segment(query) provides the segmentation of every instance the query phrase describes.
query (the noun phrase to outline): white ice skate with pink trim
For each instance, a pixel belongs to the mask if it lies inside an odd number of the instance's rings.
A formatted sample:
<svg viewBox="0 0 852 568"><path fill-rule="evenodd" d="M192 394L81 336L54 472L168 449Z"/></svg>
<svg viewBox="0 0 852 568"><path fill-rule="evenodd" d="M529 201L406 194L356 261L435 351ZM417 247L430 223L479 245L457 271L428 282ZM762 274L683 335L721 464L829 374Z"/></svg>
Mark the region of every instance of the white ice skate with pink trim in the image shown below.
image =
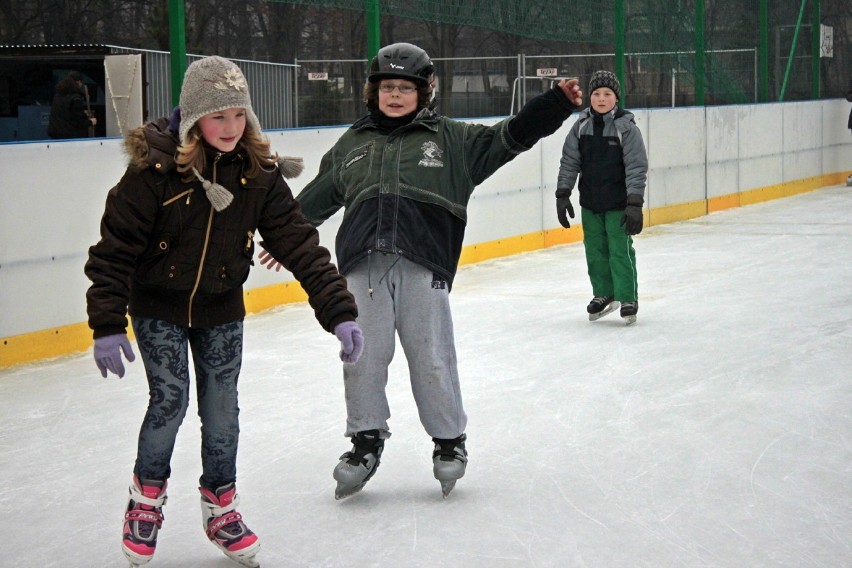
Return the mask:
<svg viewBox="0 0 852 568"><path fill-rule="evenodd" d="M202 522L208 538L231 559L246 567L256 568L260 566L255 557L259 551L260 545L259 539L243 522L241 514L235 511L240 501L233 482L212 491L202 487L198 487L201 494Z"/></svg>
<svg viewBox="0 0 852 568"><path fill-rule="evenodd" d="M128 503L124 518L122 545L123 552L130 563L131 568L136 568L147 564L153 556L156 548L158 531L161 527L164 517L162 513L162 507L167 501L166 491L167 483L163 481L141 480L134 475L129 491Z"/></svg>

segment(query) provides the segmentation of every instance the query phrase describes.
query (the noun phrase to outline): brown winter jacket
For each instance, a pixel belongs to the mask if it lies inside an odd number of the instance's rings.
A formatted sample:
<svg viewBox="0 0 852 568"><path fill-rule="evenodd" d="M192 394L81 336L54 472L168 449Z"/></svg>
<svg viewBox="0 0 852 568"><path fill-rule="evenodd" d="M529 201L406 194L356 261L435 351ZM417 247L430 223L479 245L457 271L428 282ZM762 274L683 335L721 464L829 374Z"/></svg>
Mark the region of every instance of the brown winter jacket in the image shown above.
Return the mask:
<svg viewBox="0 0 852 568"><path fill-rule="evenodd" d="M87 293L88 319L95 338L126 332L128 311L131 316L159 319L179 325L204 328L240 320L245 316L242 286L248 276L253 257L255 235L259 230L267 250L300 282L322 327L330 333L339 322L356 320L358 310L344 278L338 272L327 249L319 245L319 234L306 220L278 168L248 179L243 175L249 161L241 146L225 155L209 147L208 164L202 176L225 187L235 195L232 204L219 213L212 208L199 181L183 182L174 162L178 141L165 118L131 131L124 142L131 163L119 183L109 191L101 224L101 240L90 248L85 273L93 283Z"/></svg>

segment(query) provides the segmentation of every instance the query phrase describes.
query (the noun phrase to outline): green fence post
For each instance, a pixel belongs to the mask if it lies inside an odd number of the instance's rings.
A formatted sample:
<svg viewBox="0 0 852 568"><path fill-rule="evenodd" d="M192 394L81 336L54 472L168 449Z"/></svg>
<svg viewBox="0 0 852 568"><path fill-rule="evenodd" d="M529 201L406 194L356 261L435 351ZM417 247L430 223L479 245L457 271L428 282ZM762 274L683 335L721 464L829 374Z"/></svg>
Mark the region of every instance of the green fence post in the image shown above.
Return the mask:
<svg viewBox="0 0 852 568"><path fill-rule="evenodd" d="M378 52L380 48L380 0L366 0L367 30L367 59L372 60Z"/></svg>
<svg viewBox="0 0 852 568"><path fill-rule="evenodd" d="M624 64L625 54L625 19L624 0L616 0L615 5L615 52L614 71L618 79L622 86L622 94L620 103L623 108L627 106L627 95ZM585 95L589 97L591 93Z"/></svg>
<svg viewBox="0 0 852 568"><path fill-rule="evenodd" d="M811 85L812 89L812 99L819 99L821 95L821 67L820 63L821 59L820 49L821 37L820 0L814 0L813 4L812 25L812 80Z"/></svg>
<svg viewBox="0 0 852 568"><path fill-rule="evenodd" d="M801 0L800 9L789 55L786 69L782 85L781 91L779 95L779 101L783 101L785 94L795 55L796 48L805 8L807 0Z"/></svg>
<svg viewBox="0 0 852 568"><path fill-rule="evenodd" d="M695 5L695 89L696 105L704 106L705 102L705 46L704 23L705 17L704 4L704 0L696 0Z"/></svg>
<svg viewBox="0 0 852 568"><path fill-rule="evenodd" d="M169 0L169 28L170 50L171 88L172 106L178 106L182 84L186 68L186 44L184 0Z"/></svg>
<svg viewBox="0 0 852 568"><path fill-rule="evenodd" d="M769 57L768 38L769 34L768 25L768 0L760 0L759 11L759 83L758 90L760 102L768 102L769 98Z"/></svg>

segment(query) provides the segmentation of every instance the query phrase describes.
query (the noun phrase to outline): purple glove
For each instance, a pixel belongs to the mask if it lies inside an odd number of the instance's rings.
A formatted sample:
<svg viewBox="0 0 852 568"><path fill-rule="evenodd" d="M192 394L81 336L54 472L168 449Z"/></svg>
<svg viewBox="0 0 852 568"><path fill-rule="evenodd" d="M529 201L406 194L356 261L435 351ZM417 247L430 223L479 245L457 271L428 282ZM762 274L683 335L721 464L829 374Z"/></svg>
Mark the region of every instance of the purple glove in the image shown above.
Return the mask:
<svg viewBox="0 0 852 568"><path fill-rule="evenodd" d="M120 350L124 352L125 358L130 362L135 361L135 355L126 334L116 334L98 338L94 340L94 356L96 364L102 375L106 379L108 370L122 378L126 372L122 360Z"/></svg>
<svg viewBox="0 0 852 568"><path fill-rule="evenodd" d="M364 345L364 340L362 331L355 321L346 321L335 326L334 333L341 343L340 360L346 363L356 363L361 355Z"/></svg>

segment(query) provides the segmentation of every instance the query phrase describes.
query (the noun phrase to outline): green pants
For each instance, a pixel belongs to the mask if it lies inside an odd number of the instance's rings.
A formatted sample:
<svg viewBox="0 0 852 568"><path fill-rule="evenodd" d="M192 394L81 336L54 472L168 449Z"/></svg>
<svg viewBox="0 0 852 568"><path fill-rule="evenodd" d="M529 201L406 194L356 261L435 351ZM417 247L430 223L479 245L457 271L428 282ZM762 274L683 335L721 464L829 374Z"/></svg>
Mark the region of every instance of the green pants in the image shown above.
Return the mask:
<svg viewBox="0 0 852 568"><path fill-rule="evenodd" d="M583 236L588 273L592 286L594 296L614 296L615 300L621 302L638 300L638 285L635 253L632 237L626 234L620 223L623 211L611 211L599 214L582 207Z"/></svg>

